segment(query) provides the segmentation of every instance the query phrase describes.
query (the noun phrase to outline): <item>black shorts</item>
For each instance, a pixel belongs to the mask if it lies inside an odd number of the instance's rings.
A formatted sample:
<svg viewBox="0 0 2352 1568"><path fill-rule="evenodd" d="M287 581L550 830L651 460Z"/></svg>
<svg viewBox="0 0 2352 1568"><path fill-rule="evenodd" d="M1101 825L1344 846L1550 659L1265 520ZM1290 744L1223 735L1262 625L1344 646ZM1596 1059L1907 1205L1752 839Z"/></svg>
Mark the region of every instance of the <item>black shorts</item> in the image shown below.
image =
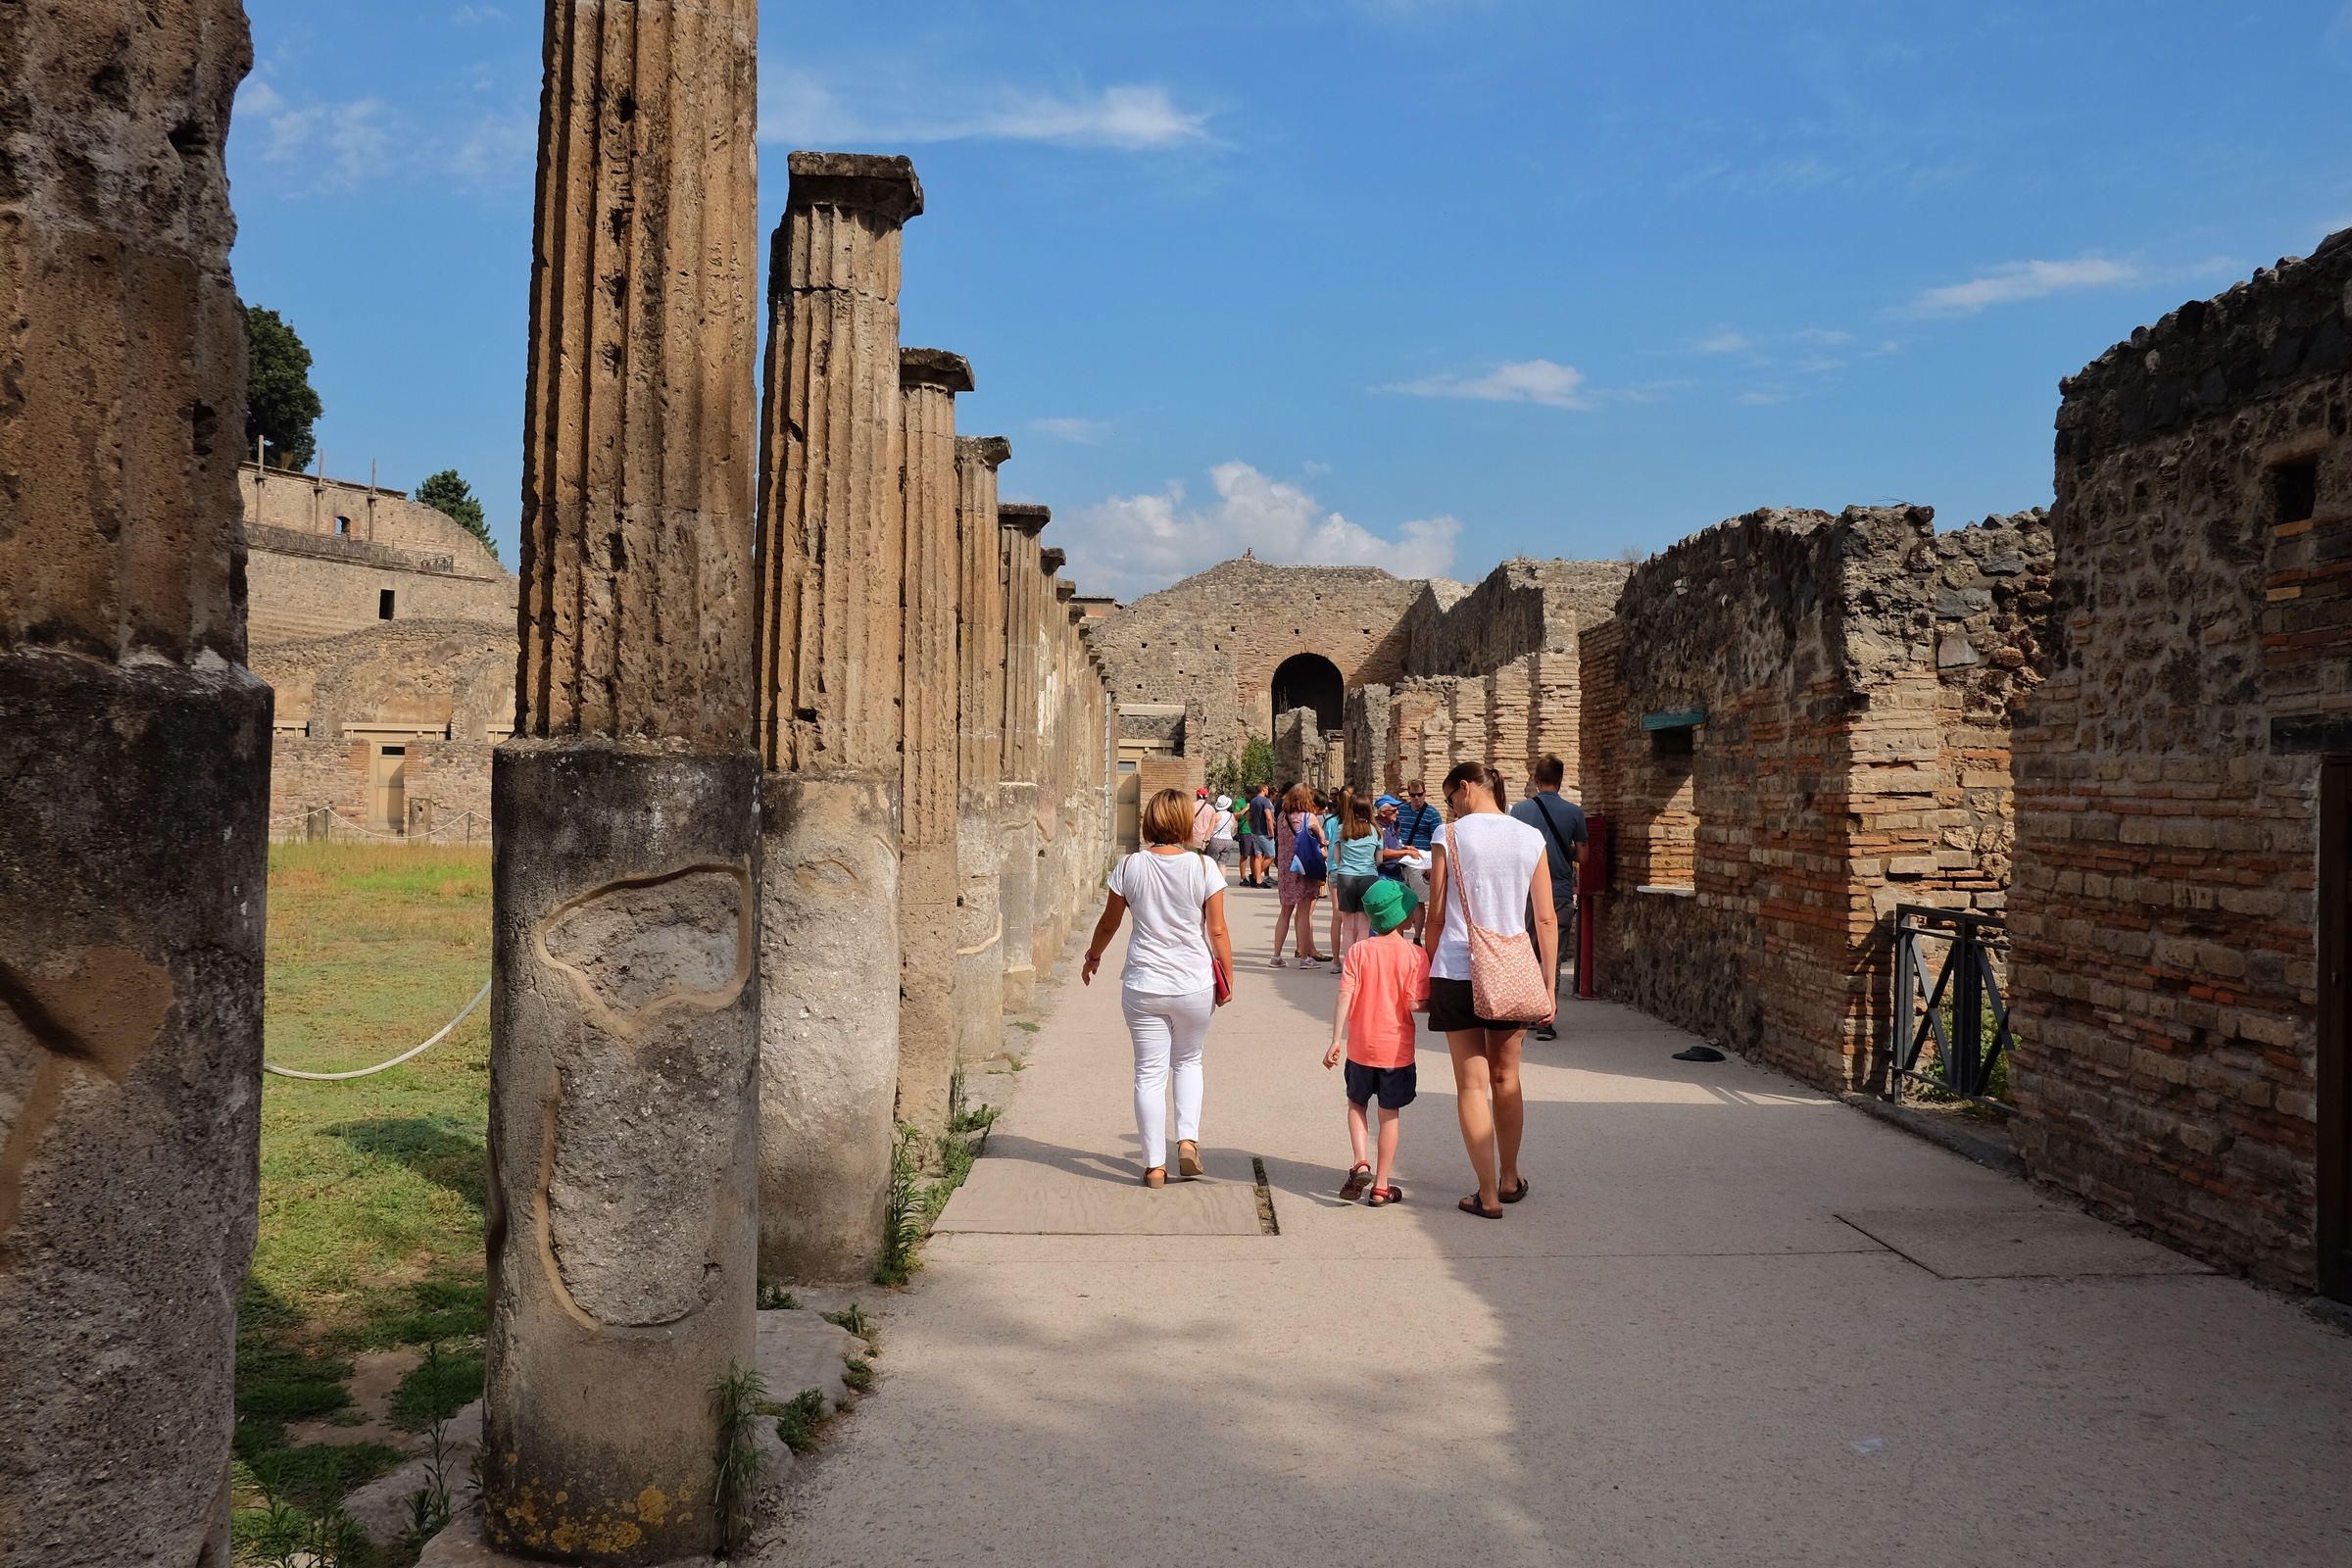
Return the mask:
<svg viewBox="0 0 2352 1568"><path fill-rule="evenodd" d="M1498 1021L1484 1018L1476 1014L1471 982L1465 979L1446 979L1433 976L1430 981L1428 1024L1431 1031L1443 1033L1480 1029L1501 1032L1522 1030L1531 1026L1523 1021Z"/></svg>
<svg viewBox="0 0 2352 1568"><path fill-rule="evenodd" d="M1343 914L1363 913L1363 897L1380 879L1375 875L1362 875L1343 874L1336 878L1339 908Z"/></svg>
<svg viewBox="0 0 2352 1568"><path fill-rule="evenodd" d="M1373 1067L1350 1059L1345 1062L1346 1092L1350 1102L1364 1106L1376 1098L1382 1108L1396 1110L1409 1104L1417 1097L1417 1066L1412 1064L1392 1068Z"/></svg>

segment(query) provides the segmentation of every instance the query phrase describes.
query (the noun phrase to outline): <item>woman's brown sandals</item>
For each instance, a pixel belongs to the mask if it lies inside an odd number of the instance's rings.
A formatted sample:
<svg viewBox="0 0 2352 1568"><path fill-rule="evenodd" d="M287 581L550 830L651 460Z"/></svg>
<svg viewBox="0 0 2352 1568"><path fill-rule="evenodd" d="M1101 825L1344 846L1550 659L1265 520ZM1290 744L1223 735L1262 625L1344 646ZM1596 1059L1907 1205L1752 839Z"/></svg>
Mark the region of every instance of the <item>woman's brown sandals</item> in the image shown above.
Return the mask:
<svg viewBox="0 0 2352 1568"><path fill-rule="evenodd" d="M1198 1179L1203 1175L1203 1167L1199 1154L1197 1144L1190 1140L1180 1141L1178 1146L1180 1174L1186 1179Z"/></svg>
<svg viewBox="0 0 2352 1568"><path fill-rule="evenodd" d="M1157 1189L1163 1187L1166 1179L1165 1166L1155 1166L1145 1171L1142 1178L1143 1183L1147 1188Z"/></svg>

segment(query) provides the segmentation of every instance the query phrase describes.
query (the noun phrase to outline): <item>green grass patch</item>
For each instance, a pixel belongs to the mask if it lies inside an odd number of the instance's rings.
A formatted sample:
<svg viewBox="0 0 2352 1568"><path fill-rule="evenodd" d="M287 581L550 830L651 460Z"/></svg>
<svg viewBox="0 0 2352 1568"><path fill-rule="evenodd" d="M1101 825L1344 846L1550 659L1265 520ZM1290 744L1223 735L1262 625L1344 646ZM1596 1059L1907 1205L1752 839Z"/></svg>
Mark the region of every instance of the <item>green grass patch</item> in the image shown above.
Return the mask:
<svg viewBox="0 0 2352 1568"><path fill-rule="evenodd" d="M391 1424L402 1432L426 1433L437 1423L453 1418L461 1409L482 1396L484 1385L484 1358L479 1348L444 1347L436 1343L423 1362L406 1376L394 1394L390 1406Z"/></svg>

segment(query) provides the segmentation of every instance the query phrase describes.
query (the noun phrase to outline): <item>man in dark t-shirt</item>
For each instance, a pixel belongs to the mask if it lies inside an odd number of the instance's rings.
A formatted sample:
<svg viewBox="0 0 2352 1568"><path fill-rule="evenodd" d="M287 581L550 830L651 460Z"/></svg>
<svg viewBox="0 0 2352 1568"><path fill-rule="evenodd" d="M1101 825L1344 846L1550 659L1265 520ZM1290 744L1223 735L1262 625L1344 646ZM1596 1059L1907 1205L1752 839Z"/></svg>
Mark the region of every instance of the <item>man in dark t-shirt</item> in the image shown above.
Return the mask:
<svg viewBox="0 0 2352 1568"><path fill-rule="evenodd" d="M1564 778L1564 765L1559 758L1545 753L1535 766L1536 795L1515 804L1508 814L1536 829L1544 841L1551 881L1551 891L1559 931L1560 976L1569 972L1568 956L1577 951L1574 942L1577 870L1590 836L1582 807L1558 794ZM1555 1025L1545 1024L1533 1031L1538 1040L1557 1039Z"/></svg>
<svg viewBox="0 0 2352 1568"><path fill-rule="evenodd" d="M1244 815L1246 831L1249 837L1245 859L1245 885L1262 887L1272 885L1274 847L1273 804L1266 784L1260 783L1246 805Z"/></svg>

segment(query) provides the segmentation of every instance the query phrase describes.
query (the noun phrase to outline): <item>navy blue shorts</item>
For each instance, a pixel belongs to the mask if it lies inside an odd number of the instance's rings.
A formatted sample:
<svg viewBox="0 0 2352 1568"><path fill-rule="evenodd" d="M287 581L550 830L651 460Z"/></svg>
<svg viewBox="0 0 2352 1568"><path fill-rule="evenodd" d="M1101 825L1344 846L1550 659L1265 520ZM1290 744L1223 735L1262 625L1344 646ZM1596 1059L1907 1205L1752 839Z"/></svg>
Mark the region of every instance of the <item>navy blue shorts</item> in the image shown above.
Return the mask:
<svg viewBox="0 0 2352 1568"><path fill-rule="evenodd" d="M1383 1109L1396 1110L1412 1102L1417 1094L1417 1064L1410 1064L1394 1068L1373 1067L1350 1059L1345 1062L1346 1092L1350 1102L1360 1106L1376 1099Z"/></svg>

